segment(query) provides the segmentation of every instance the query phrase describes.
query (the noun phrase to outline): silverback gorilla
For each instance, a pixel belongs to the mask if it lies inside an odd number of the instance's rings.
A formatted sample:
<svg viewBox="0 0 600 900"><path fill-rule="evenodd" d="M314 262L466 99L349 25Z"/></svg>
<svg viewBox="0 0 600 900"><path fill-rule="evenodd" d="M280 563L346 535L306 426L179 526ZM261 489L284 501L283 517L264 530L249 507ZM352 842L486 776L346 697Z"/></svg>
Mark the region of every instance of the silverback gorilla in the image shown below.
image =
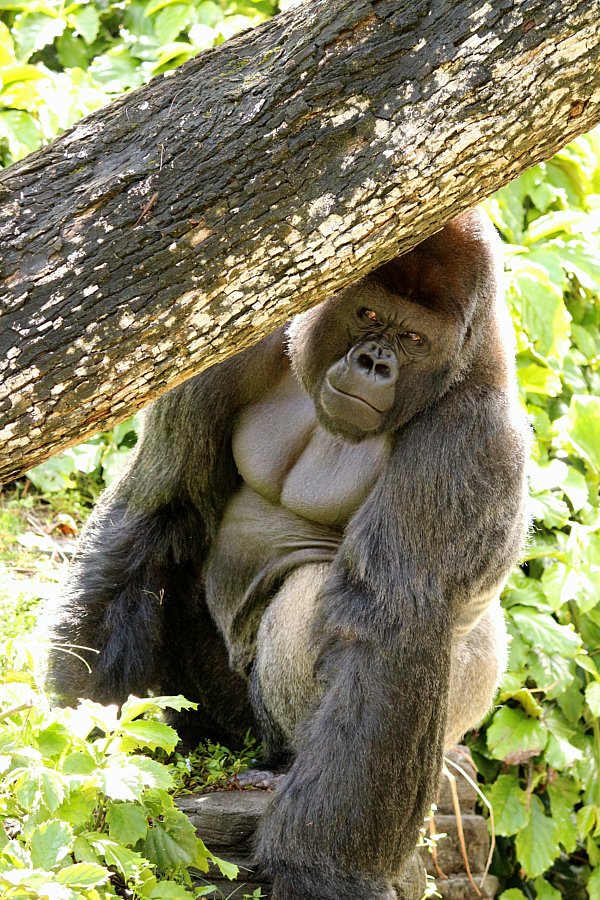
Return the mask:
<svg viewBox="0 0 600 900"><path fill-rule="evenodd" d="M526 529L524 468L528 432L516 399L510 338L501 301L498 240L483 214L471 210L414 249L307 312L254 347L206 371L161 398L149 411L133 462L116 486L105 493L87 530L58 619L57 639L99 651L88 655L91 673L73 656L56 656L50 674L56 690L68 701L83 696L118 704L131 692L182 693L199 703L199 711L178 714L176 724L187 745L206 737L234 744L252 726L264 740L270 762L290 760L290 771L274 795L257 844L259 861L274 878L276 900L387 900L396 896L394 885L413 853L419 829L437 788L444 749L483 717L491 704L505 660L506 638L497 596L518 557Z"/></svg>

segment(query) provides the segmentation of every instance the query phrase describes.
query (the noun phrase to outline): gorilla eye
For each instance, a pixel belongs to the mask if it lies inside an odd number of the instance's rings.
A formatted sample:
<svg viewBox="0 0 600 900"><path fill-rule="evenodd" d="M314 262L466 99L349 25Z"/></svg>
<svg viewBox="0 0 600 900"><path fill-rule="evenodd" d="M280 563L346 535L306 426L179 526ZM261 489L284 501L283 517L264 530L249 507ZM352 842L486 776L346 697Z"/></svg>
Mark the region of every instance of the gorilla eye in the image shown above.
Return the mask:
<svg viewBox="0 0 600 900"><path fill-rule="evenodd" d="M418 333L412 332L405 332L400 336L407 338L413 343L418 345L423 343L423 339Z"/></svg>
<svg viewBox="0 0 600 900"><path fill-rule="evenodd" d="M376 324L381 324L381 323L377 314L375 311L367 308L361 308L358 312L359 317L363 319L367 319Z"/></svg>

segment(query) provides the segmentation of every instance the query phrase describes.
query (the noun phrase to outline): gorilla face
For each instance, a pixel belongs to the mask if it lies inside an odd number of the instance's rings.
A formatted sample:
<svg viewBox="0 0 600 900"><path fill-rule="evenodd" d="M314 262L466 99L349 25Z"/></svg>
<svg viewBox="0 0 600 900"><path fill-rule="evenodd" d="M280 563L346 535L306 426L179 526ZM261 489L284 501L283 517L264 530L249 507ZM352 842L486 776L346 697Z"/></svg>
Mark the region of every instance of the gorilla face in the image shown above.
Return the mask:
<svg viewBox="0 0 600 900"><path fill-rule="evenodd" d="M404 330L398 322L386 321L380 305L378 310L360 306L356 311L355 333L358 337L345 356L333 363L327 370L322 383L319 400L323 411L335 430L358 436L379 430L384 425L388 414L394 406L398 382L406 365L424 361L429 354L429 343L426 336L416 331Z"/></svg>
<svg viewBox="0 0 600 900"><path fill-rule="evenodd" d="M489 245L496 239L491 228L486 231L478 220L457 227L452 223L412 251L382 267L330 300L294 318L288 327L288 350L293 368L314 403L320 423L329 430L353 441L400 428L441 395L475 363L479 346L484 346L489 311L494 302L494 286L498 273Z"/></svg>
<svg viewBox="0 0 600 900"><path fill-rule="evenodd" d="M460 323L451 317L394 294L375 277L370 276L342 293L338 297L295 318L288 327L288 350L296 373L313 400L320 423L329 430L353 441L398 428L443 392L450 382L463 331Z"/></svg>

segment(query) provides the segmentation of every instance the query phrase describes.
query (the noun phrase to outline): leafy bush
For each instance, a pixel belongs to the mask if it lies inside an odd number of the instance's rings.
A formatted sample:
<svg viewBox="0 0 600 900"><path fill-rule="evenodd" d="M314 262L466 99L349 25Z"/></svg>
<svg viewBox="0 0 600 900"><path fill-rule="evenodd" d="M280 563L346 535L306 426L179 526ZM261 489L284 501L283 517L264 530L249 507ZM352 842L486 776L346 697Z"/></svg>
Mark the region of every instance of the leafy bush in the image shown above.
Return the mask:
<svg viewBox="0 0 600 900"><path fill-rule="evenodd" d="M27 472L27 477L41 493L50 494L72 489L77 486L79 476L93 476L97 483L107 486L117 479L123 470L127 458L136 441L139 427L139 418L135 416L120 423L109 431L97 435L80 445L73 447L35 467Z"/></svg>
<svg viewBox="0 0 600 900"><path fill-rule="evenodd" d="M600 678L596 659L600 646L600 510L598 495L600 472L600 131L576 140L547 163L530 170L487 202L487 208L507 243L507 297L517 332L517 364L521 394L535 430L535 449L531 469L532 511L535 523L523 565L512 574L503 598L512 640L508 672L503 681L499 707L471 743L477 764L489 785L486 791L494 807L499 846L495 869L512 887L504 900L516 900L524 894L551 900L568 881L571 893L583 881L592 900L600 898Z"/></svg>
<svg viewBox="0 0 600 900"><path fill-rule="evenodd" d="M189 868L205 874L211 859L227 877L234 878L238 868L215 857L206 849L186 815L176 808L171 794L174 782L170 768L140 751L146 749L172 752L178 739L174 729L146 716L166 708L185 709L195 706L181 697L163 697L145 701L131 696L118 714L117 709L82 700L77 709L49 709L43 694L25 681L0 684L0 839L0 891L2 898L47 898L51 900L99 900L120 895L150 900L177 900L209 893L212 887L193 888Z"/></svg>

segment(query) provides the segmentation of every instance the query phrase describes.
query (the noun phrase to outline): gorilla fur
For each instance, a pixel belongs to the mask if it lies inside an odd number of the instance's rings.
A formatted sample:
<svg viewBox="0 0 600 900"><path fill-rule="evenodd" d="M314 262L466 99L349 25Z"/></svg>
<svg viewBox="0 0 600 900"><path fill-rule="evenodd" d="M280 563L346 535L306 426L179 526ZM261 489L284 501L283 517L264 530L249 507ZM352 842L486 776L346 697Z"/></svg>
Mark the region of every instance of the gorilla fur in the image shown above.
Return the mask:
<svg viewBox="0 0 600 900"><path fill-rule="evenodd" d="M206 737L235 745L252 726L265 742L271 761L291 759L290 772L275 794L259 836L258 858L274 879L276 900L381 900L396 897L394 883L409 864L424 816L436 792L444 749L483 717L490 705L505 661L506 637L497 597L519 555L526 530L524 465L527 453L527 428L518 405L512 365L512 343L502 303L499 241L482 213L471 210L411 251L302 315L249 350L214 367L162 397L149 411L132 463L119 482L104 494L86 531L56 625L57 641L97 649L87 654L91 675L76 657L56 654L50 668L54 687L66 701L82 696L119 704L131 692L182 693L199 703L199 711L177 715L175 723L188 745Z"/></svg>

